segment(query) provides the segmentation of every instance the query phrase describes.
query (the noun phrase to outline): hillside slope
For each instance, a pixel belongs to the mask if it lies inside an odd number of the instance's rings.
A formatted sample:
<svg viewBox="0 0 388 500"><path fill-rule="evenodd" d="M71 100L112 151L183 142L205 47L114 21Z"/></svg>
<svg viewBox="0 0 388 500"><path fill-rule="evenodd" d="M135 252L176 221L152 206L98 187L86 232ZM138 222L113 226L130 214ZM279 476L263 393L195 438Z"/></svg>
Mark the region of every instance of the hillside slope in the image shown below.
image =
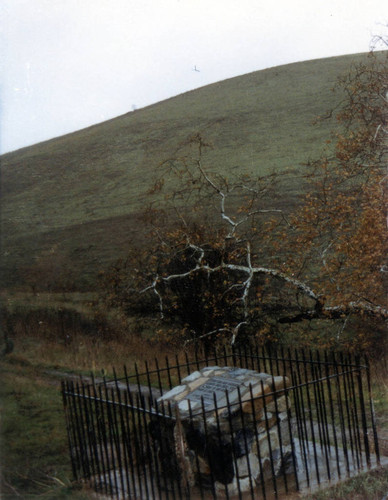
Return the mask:
<svg viewBox="0 0 388 500"><path fill-rule="evenodd" d="M15 285L39 263L52 262L50 272L59 273L66 269L80 285L87 286L98 270L125 252L131 242L140 238L135 216L147 201L146 191L160 161L174 154L180 144L193 134L199 132L215 146L206 155L205 161L210 168L228 175L242 171L262 175L275 169L286 172L289 180L286 196L289 200L298 195L301 164L320 153L334 125L330 119L312 127L313 120L338 104L340 96L331 91L338 77L348 71L352 63L362 61L367 55L360 54L292 64L256 72L217 83L192 91L92 127L2 156L2 241L1 274L4 287Z"/></svg>

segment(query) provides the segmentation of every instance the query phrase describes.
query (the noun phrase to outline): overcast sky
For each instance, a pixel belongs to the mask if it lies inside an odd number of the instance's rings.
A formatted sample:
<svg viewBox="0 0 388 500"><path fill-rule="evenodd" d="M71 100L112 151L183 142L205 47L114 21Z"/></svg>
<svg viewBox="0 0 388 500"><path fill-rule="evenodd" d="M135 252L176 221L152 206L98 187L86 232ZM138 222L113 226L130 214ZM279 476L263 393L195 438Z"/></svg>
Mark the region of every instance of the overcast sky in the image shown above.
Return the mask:
<svg viewBox="0 0 388 500"><path fill-rule="evenodd" d="M0 48L1 80L1 151L5 152L70 132L207 84L276 65L331 56L368 51L372 36L383 31L382 25L388 24L388 0L108 0L0 0L1 32Z"/></svg>

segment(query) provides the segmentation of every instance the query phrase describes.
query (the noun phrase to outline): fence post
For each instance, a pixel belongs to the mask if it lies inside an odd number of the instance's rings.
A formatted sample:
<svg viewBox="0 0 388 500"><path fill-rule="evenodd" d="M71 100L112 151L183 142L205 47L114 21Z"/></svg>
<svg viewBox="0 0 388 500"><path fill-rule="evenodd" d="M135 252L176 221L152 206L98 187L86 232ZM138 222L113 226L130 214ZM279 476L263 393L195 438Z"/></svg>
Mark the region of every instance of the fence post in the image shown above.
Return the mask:
<svg viewBox="0 0 388 500"><path fill-rule="evenodd" d="M63 404L65 416L66 429L67 433L69 451L71 459L71 463L73 476L75 480L78 480L77 470L75 465L73 451L74 446L72 443L72 438L71 436L72 432L71 430L73 426L71 416L69 415L68 398L67 392L69 393L68 383L61 380L61 387Z"/></svg>
<svg viewBox="0 0 388 500"><path fill-rule="evenodd" d="M358 364L357 377L359 394L361 410L361 416L363 431L364 443L367 465L369 469L371 466L370 453L370 449L368 437L368 431L367 424L366 411L363 391L362 376L362 368L359 355L357 357L357 366Z"/></svg>
<svg viewBox="0 0 388 500"><path fill-rule="evenodd" d="M105 494L133 497L178 499L195 494L187 488L186 475L179 476L173 438L173 423L179 420L172 415L170 402L166 405L152 396L153 386L159 386L160 395L191 371L213 362L241 368L234 376L240 377L244 369L268 372L272 376L273 398L268 404L261 381L262 413L256 415L253 394L250 385L252 412L245 411L247 393L238 390L238 401L230 401L228 391L225 392L225 405L229 414L220 414L215 392L212 397L216 414L207 419L207 407L202 395L197 414L193 415L190 399L188 404L189 420L181 420L189 448L188 455L197 475L196 492L203 498L225 494L226 499L237 494L241 499L258 494L257 489L261 487L263 496L279 496L284 487L286 493L296 485L296 489L336 478L354 473L359 469L380 463L380 457L368 359L362 365L359 357L324 353L324 358L312 351L263 349L256 346L233 347L214 352L214 358L208 352L200 359L196 350L192 358L175 356L175 364L166 357L166 366L160 368L156 358L156 370L151 370L145 361L145 372L140 373L137 364L130 376L124 366L126 388L119 382L115 370L113 382L96 383L92 376L92 384L68 382L62 382L61 388L72 471L75 479L88 479L96 489L105 488ZM294 471L287 461L287 474L294 473L296 480L289 480L285 470L278 469L278 464L285 464L290 451L290 444ZM287 371L292 383L289 387L283 377L283 388L276 386L274 375L286 377ZM272 413L279 416L279 411L287 411L288 422L272 421ZM284 394L287 410L281 410L283 403L275 397ZM271 428L279 443L280 450L271 440ZM196 435L199 418L202 424L200 438ZM255 439L257 452L249 446ZM291 396L293 401L291 409L286 402ZM241 459L247 449L246 463ZM272 492L265 491L271 483ZM232 479L226 479L226 471Z"/></svg>
<svg viewBox="0 0 388 500"><path fill-rule="evenodd" d="M376 419L373 400L372 397L370 374L369 360L365 355L365 361L367 378L367 382L371 415L373 434L374 440L375 452L377 463L380 466L380 455L378 438L376 424Z"/></svg>

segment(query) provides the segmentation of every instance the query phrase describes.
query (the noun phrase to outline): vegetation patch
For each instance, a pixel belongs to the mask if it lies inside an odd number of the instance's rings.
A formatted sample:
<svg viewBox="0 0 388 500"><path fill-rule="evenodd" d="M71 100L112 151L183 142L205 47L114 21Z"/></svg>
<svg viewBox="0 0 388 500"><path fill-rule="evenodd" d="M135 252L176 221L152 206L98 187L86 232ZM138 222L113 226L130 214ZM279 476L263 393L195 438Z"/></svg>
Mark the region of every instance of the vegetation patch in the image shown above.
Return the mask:
<svg viewBox="0 0 388 500"><path fill-rule="evenodd" d="M129 366L199 344L246 343L252 338L268 345L342 348L372 355L379 432L387 427L386 370L384 355L386 344L386 174L387 61L386 53L327 59L274 68L209 86L88 129L2 156L2 213L4 238L1 269L3 280L1 385L3 465L2 469L3 497L88 498L90 492L72 483L58 380L69 371L102 376L125 364ZM342 484L322 498L368 498L387 493L387 471L380 470ZM341 92L334 94L330 91L342 71ZM357 62L349 74L350 61Z"/></svg>
<svg viewBox="0 0 388 500"><path fill-rule="evenodd" d="M380 500L386 497L388 490L388 468L380 468L371 472L363 473L338 485L310 494L299 495L297 498L303 498L303 500Z"/></svg>

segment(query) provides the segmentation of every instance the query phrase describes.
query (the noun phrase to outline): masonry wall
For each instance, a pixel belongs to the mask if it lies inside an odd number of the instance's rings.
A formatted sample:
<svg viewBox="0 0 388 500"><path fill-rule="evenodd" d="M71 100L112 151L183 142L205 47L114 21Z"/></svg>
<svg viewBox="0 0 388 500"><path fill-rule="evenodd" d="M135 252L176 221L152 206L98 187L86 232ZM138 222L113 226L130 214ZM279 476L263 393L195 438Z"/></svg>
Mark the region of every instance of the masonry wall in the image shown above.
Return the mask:
<svg viewBox="0 0 388 500"><path fill-rule="evenodd" d="M192 484L200 483L220 494L227 489L229 494L248 491L275 475L285 471L292 472L291 428L288 416L290 401L286 393L289 382L287 377L269 375L242 368L212 366L194 372L182 380L181 384L159 398L157 403L164 411L175 415L176 423L153 420L151 427L153 435L160 447L159 460L164 473L172 475L179 474L185 483Z"/></svg>

